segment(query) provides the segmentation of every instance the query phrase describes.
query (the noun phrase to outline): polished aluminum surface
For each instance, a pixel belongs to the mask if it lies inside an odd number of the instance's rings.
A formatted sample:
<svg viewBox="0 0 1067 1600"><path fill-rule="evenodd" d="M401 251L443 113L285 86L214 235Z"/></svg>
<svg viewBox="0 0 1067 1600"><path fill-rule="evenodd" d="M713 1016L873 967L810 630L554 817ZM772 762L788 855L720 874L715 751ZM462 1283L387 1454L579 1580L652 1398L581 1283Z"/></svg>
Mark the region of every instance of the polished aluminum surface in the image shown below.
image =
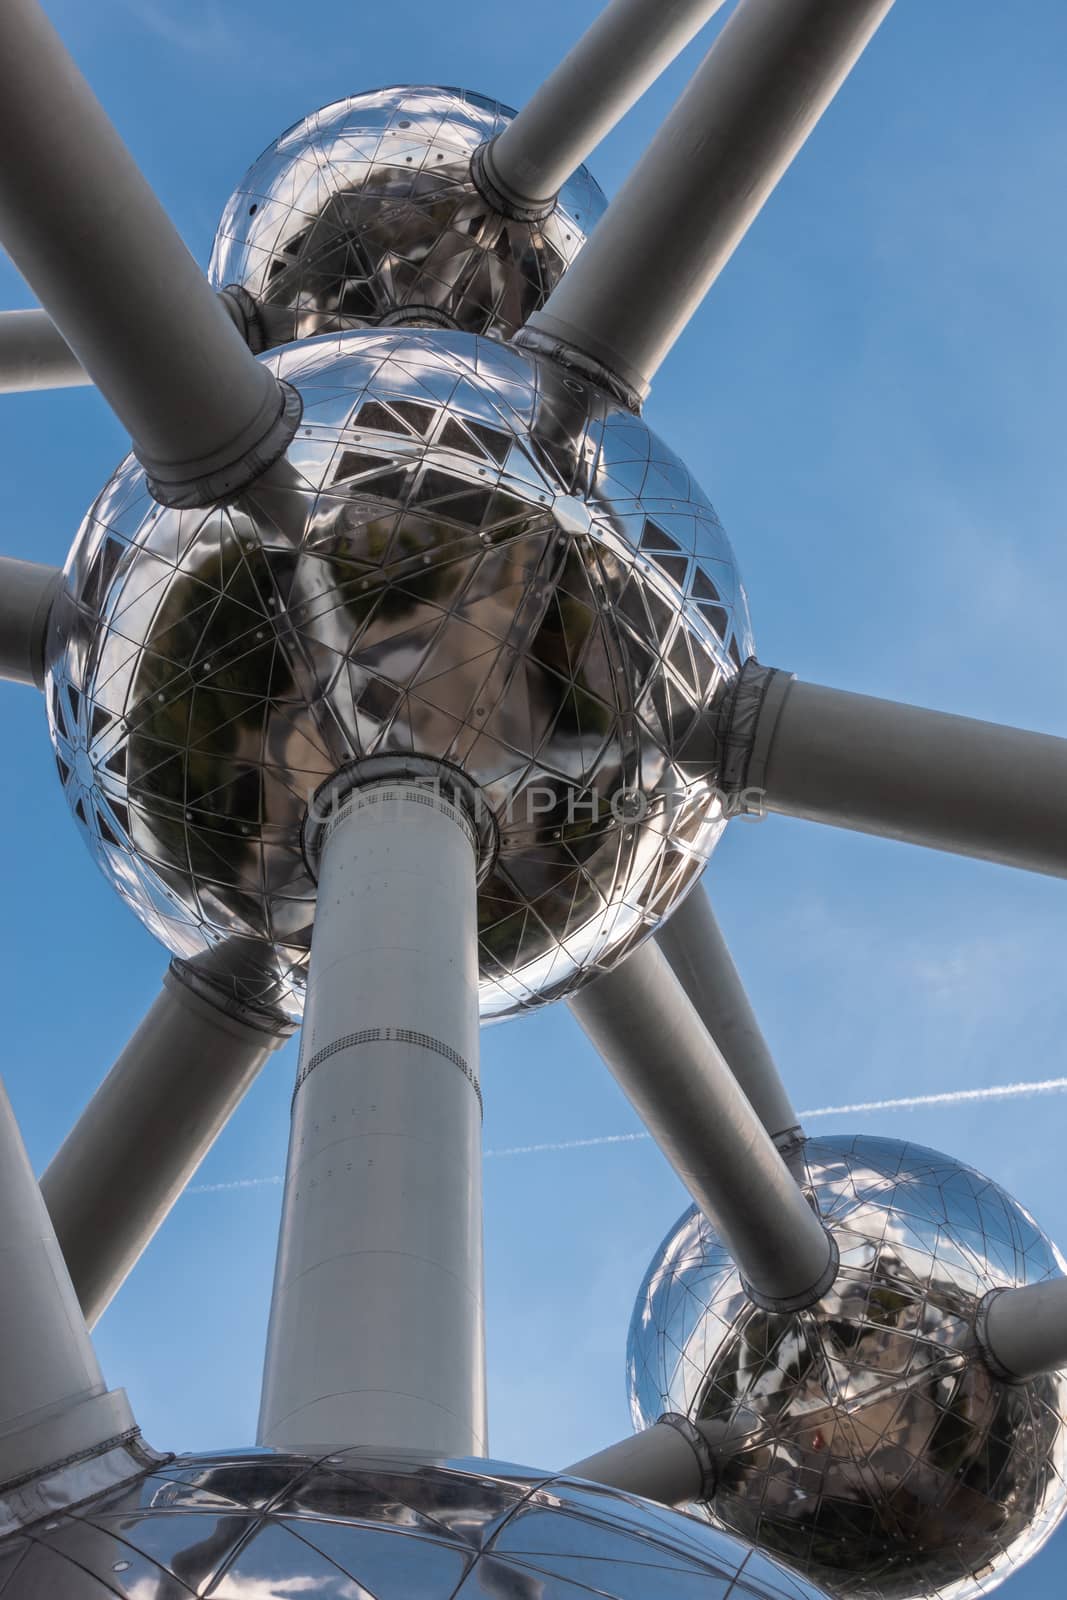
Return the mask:
<svg viewBox="0 0 1067 1600"><path fill-rule="evenodd" d="M306 412L281 485L207 512L175 512L153 504L138 465L128 458L102 492L75 541L54 611L48 704L59 769L72 808L104 873L167 947L182 957L224 944L234 987L247 1000L301 1009L316 890L300 847L309 796L346 763L378 755L419 754L453 763L477 785L494 816L500 850L478 893L482 1016L503 1016L570 991L599 964L611 965L648 934L695 879L726 823L718 791L717 708L752 646L745 595L715 511L680 461L640 420L562 371L503 344L442 330L391 329L318 337L264 358L302 394Z"/></svg>
<svg viewBox="0 0 1067 1600"><path fill-rule="evenodd" d="M502 1600L705 1600L821 1600L816 1588L736 1539L692 1519L615 1490L486 1460L421 1464L352 1450L323 1460L261 1451L174 1459L131 1486L101 1495L0 1544L0 1593L4 1600L183 1600L208 1595L214 1600Z"/></svg>
<svg viewBox="0 0 1067 1600"><path fill-rule="evenodd" d="M515 112L491 99L456 88L400 86L360 94L327 106L288 130L258 158L228 203L219 225L208 275L217 288L239 283L267 311L270 324L284 311L294 313L285 337L298 338L376 324L387 317L425 310L468 332L508 338L544 303L605 208L604 195L583 166L566 182L550 215L537 222L516 221L500 214L483 198L470 177L473 152L508 125Z"/></svg>
<svg viewBox="0 0 1067 1600"><path fill-rule="evenodd" d="M685 1214L660 1247L639 1294L630 1330L628 1371L634 1426L647 1426L666 1408L746 1433L720 1468L719 1488L706 1515L843 1596L888 1600L931 1595L961 1600L993 1589L1046 1541L1067 1508L1067 1373L1009 1387L993 1377L976 1352L972 1327L979 1302L989 1289L1043 1280L1064 1270L1063 1260L1026 1212L994 1183L953 1159L919 1146L886 1139L838 1137L807 1141L809 1184L842 1252L840 1279L819 1306L790 1318L766 1314L748 1302L732 1262L695 1208Z"/></svg>

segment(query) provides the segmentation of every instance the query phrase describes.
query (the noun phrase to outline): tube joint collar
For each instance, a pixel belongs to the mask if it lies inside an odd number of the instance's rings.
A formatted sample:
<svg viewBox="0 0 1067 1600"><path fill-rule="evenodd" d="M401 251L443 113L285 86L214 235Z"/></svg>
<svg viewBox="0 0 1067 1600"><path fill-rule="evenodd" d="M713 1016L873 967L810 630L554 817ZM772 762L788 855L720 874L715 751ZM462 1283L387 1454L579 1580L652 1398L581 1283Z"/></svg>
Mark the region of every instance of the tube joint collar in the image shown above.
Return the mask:
<svg viewBox="0 0 1067 1600"><path fill-rule="evenodd" d="M262 408L235 448L218 452L214 457L179 464L155 462L134 445L134 454L146 472L149 491L159 504L176 509L205 508L231 500L253 484L272 465L282 457L295 436L302 417L303 404L297 389L269 374L270 382Z"/></svg>
<svg viewBox="0 0 1067 1600"><path fill-rule="evenodd" d="M477 147L472 156L470 166L471 181L478 192L496 212L512 220L530 223L543 221L554 212L558 198L555 194L546 199L535 199L520 193L502 178L493 159L494 138Z"/></svg>
<svg viewBox="0 0 1067 1600"><path fill-rule="evenodd" d="M672 1428L688 1443L699 1465L701 1487L697 1498L701 1501L711 1501L717 1488L718 1475L714 1454L708 1440L697 1425L681 1414L673 1412L665 1412L657 1419L658 1424Z"/></svg>
<svg viewBox="0 0 1067 1600"><path fill-rule="evenodd" d="M840 1256L838 1246L829 1231L824 1229L828 1250L828 1259L823 1272L811 1287L795 1295L784 1297L775 1297L764 1294L742 1278L742 1287L753 1304L763 1310L778 1314L792 1314L809 1308L817 1303L829 1290L836 1280L840 1266Z"/></svg>

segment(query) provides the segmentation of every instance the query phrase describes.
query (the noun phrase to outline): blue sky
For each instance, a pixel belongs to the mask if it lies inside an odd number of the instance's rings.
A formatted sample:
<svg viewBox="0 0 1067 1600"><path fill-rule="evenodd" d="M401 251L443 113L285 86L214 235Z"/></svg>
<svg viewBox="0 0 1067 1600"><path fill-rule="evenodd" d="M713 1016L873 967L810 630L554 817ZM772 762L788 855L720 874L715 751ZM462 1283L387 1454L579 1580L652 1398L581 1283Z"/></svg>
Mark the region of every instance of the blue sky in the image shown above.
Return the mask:
<svg viewBox="0 0 1067 1600"><path fill-rule="evenodd" d="M1007 9L991 0L902 1L658 377L646 415L697 472L729 528L749 590L761 659L818 681L1067 735L1063 674L1067 573L1067 459L1061 440L1067 393L1067 232L1061 200L1067 156L1067 11L1052 0ZM707 878L767 1034L801 1107L1067 1075L1062 955L1067 889L1062 883L774 818L730 828ZM206 263L215 222L232 185L263 146L299 116L346 93L397 81L459 83L519 104L597 10L598 0L540 0L534 15L507 0L407 0L402 9L324 0L304 11L270 0L50 0L49 10L197 257ZM488 1160L486 1210L492 1445L500 1457L560 1465L627 1431L623 1358L629 1310L648 1259L686 1200L654 1147L641 1141ZM42 1168L156 992L167 958L106 888L71 826L51 761L42 707L34 692L0 685L5 751L1 774L3 1071L34 1161ZM97 1330L108 1380L127 1387L148 1438L165 1449L208 1448L252 1439L281 1188L270 1184L186 1196ZM92 390L3 399L0 550L57 563L126 442ZM485 1033L486 1146L491 1150L636 1131L636 1119L563 1008ZM893 1133L955 1152L1005 1184L1067 1245L1066 1096L1050 1097L822 1120L815 1128ZM274 1176L283 1170L295 1047L274 1059L199 1173L199 1185ZM591 164L612 194L699 58L691 50L605 144ZM1061 1595L1067 1532L1008 1586L1015 1600ZM0 264L0 304L33 303L12 269Z"/></svg>

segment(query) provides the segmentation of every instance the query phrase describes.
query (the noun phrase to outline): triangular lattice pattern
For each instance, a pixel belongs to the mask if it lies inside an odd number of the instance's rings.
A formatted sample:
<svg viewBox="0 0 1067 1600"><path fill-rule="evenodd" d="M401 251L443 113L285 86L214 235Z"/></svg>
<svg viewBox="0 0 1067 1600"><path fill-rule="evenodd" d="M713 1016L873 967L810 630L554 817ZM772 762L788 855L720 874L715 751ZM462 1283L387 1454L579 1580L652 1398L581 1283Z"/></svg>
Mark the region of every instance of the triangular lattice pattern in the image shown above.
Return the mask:
<svg viewBox="0 0 1067 1600"><path fill-rule="evenodd" d="M684 1516L613 1490L490 1461L420 1465L352 1450L320 1460L256 1450L228 1456L178 1457L135 1484L97 1496L5 1543L0 1551L0 1596L54 1596L58 1600L193 1600L279 1600L313 1595L334 1600L719 1600L822 1600L816 1589L739 1540Z"/></svg>
<svg viewBox="0 0 1067 1600"><path fill-rule="evenodd" d="M717 1522L791 1562L816 1582L871 1600L962 1599L987 1593L1037 1551L1067 1509L1067 1373L1010 1386L994 1379L976 1353L972 1329L979 1302L989 1290L1036 1282L1061 1272L1065 1264L1028 1214L997 1185L948 1156L887 1138L809 1139L806 1154L811 1190L841 1249L841 1273L832 1291L814 1308L788 1318L758 1311L744 1294L737 1271L708 1224L694 1209L685 1214L658 1251L638 1297L629 1338L629 1381L635 1426L645 1426L666 1409L724 1424L737 1433L713 1501Z"/></svg>
<svg viewBox="0 0 1067 1600"><path fill-rule="evenodd" d="M510 338L546 300L605 208L604 195L583 166L567 181L551 214L535 224L500 216L479 193L469 175L472 153L504 128L515 112L495 101L453 88L399 87L362 94L325 107L290 129L256 161L227 205L217 235L208 275L216 288L238 283L263 306L294 313L285 335L294 339L378 323L386 316L426 308L467 332Z"/></svg>
<svg viewBox="0 0 1067 1600"><path fill-rule="evenodd" d="M647 935L696 878L723 827L716 720L723 694L752 648L744 594L716 514L681 463L641 420L549 364L494 342L441 331L394 330L319 337L267 358L304 396L304 422L286 460L261 487L214 511L178 512L156 506L134 461L124 463L92 509L73 548L57 628L48 702L59 767L72 808L109 878L169 948L184 957L224 944L239 955L241 995L299 1009L316 894L301 849L301 824L314 791L346 763L378 755L424 754L464 769L495 816L499 851L479 897L483 1013L502 1016L564 993Z"/></svg>

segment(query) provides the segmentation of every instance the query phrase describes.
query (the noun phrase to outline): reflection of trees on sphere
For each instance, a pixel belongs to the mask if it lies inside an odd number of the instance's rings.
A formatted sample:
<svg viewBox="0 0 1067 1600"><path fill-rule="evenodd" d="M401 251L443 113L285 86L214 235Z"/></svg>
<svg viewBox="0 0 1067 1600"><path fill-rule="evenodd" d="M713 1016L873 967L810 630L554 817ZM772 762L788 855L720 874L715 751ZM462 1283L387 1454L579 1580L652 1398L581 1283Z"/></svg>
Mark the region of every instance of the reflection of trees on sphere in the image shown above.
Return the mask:
<svg viewBox="0 0 1067 1600"><path fill-rule="evenodd" d="M723 696L752 648L744 593L716 513L683 466L640 419L560 369L507 346L447 331L395 329L333 336L286 347L268 360L303 395L304 422L283 466L229 505L184 513L155 506L134 463L125 463L96 502L76 542L54 628L49 699L57 756L72 807L110 879L169 948L186 957L225 941L234 953L238 992L300 1008L316 894L300 835L310 798L339 768L368 757L422 755L463 769L493 815L498 850L478 893L483 1013L503 1016L569 991L598 965L617 961L655 926L695 879L722 829L717 721Z"/></svg>
<svg viewBox="0 0 1067 1600"><path fill-rule="evenodd" d="M634 1425L646 1426L666 1409L728 1426L741 1440L724 1459L710 1517L786 1560L834 1592L872 1600L981 1595L1007 1576L1048 1538L1067 1508L1067 1373L1007 1386L992 1376L977 1352L972 1331L979 1302L989 1290L1039 1281L1062 1270L1062 1261L1027 1213L991 1181L936 1151L882 1138L809 1139L806 1154L811 1188L841 1250L841 1275L820 1304L795 1316L776 1316L752 1306L714 1232L693 1208L663 1242L641 1288L631 1325L628 1362Z"/></svg>
<svg viewBox="0 0 1067 1600"><path fill-rule="evenodd" d="M217 288L238 283L269 313L270 328L283 327L281 338L301 338L380 323L385 318L424 310L465 331L508 339L542 306L604 209L604 195L583 166L567 181L550 215L533 223L502 217L479 193L469 174L472 154L510 122L514 112L490 99L458 89L402 86L358 95L325 107L291 128L258 158L228 203L218 229L209 275Z"/></svg>

